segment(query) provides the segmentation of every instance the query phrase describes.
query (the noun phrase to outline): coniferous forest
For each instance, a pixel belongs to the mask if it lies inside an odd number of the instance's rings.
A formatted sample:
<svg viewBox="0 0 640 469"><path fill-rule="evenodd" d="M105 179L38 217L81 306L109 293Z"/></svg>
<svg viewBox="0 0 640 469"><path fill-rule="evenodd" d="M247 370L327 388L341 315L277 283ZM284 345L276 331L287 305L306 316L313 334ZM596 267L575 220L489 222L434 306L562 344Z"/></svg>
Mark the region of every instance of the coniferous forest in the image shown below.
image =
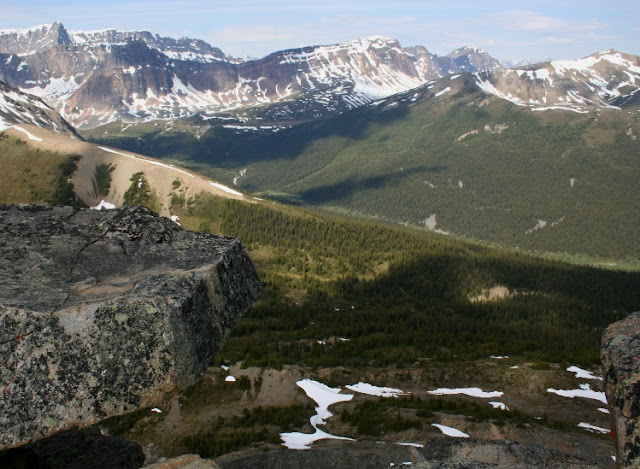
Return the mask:
<svg viewBox="0 0 640 469"><path fill-rule="evenodd" d="M185 219L208 231L218 226L222 234L239 237L253 257L266 288L260 299L233 331L220 356L226 362L243 361L246 366L281 366L288 363L310 366L336 366L362 363L375 366L405 366L427 359L446 360L485 357L494 354L521 355L533 360L595 364L599 362L599 337L606 326L632 312L640 302L640 274L553 262L521 253L465 243L419 230L259 204L250 204L202 196L183 211ZM509 293L501 299L483 300L495 286L504 286ZM344 338L328 347L315 341L330 337Z"/></svg>

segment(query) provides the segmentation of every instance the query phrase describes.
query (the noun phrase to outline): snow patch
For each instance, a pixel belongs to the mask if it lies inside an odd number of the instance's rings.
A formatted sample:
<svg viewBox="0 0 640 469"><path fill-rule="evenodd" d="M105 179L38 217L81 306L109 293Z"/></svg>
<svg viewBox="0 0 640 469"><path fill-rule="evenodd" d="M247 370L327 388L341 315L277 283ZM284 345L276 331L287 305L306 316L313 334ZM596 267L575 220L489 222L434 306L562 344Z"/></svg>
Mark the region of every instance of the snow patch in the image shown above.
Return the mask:
<svg viewBox="0 0 640 469"><path fill-rule="evenodd" d="M581 389L569 390L557 390L553 388L548 388L547 392L556 394L562 397L573 398L577 397L580 398L584 398L596 400L605 404L607 404L606 396L604 392L594 391L590 389L585 389L581 387Z"/></svg>
<svg viewBox="0 0 640 469"><path fill-rule="evenodd" d="M149 160L132 155L123 153L112 149L107 147L98 146L98 148L102 150L107 152L116 154L130 158L138 160L143 161L150 164L167 168L190 177L195 177L194 175L188 172L175 167L173 165L162 163L157 161Z"/></svg>
<svg viewBox="0 0 640 469"><path fill-rule="evenodd" d="M336 403L349 401L353 398L354 394L340 394L341 388L331 388L319 382L308 379L304 379L297 382L297 385L304 390L308 397L315 401L317 404L316 410L317 414L311 417L310 422L315 430L314 434L307 434L298 432L282 433L280 435L284 446L290 449L310 449L310 445L314 442L323 439L334 439L354 441L354 439L332 435L319 429L317 425L323 425L327 419L334 415L328 409L329 406Z"/></svg>
<svg viewBox="0 0 640 469"><path fill-rule="evenodd" d="M240 197L244 197L244 195L243 194L217 182L209 181L209 184L223 191Z"/></svg>
<svg viewBox="0 0 640 469"><path fill-rule="evenodd" d="M483 72L486 78L482 79L480 73L473 73L476 78L476 84L486 93L494 95L500 98L508 101L519 106L525 106L525 103L519 98L514 96L509 93L505 94L500 91L489 81L487 72Z"/></svg>
<svg viewBox="0 0 640 469"><path fill-rule="evenodd" d="M592 372L582 369L576 366L570 366L565 370L571 373L575 373L576 378L582 379L597 380L603 380L603 378L599 376L595 376Z"/></svg>
<svg viewBox="0 0 640 469"><path fill-rule="evenodd" d="M97 206L91 208L95 210L103 210L101 209L110 210L118 208L113 204L103 199Z"/></svg>
<svg viewBox="0 0 640 469"><path fill-rule="evenodd" d="M577 425L577 426L581 428L583 428L589 431L605 434L611 433L612 432L608 429L607 429L600 427L595 426L587 423L582 422Z"/></svg>
<svg viewBox="0 0 640 469"><path fill-rule="evenodd" d="M456 395L460 394L465 395L472 397L485 398L491 398L500 397L505 393L498 391L485 392L479 388L439 388L435 390L428 391L429 394L436 395Z"/></svg>
<svg viewBox="0 0 640 469"><path fill-rule="evenodd" d="M446 435L451 437L464 438L469 438L469 435L457 429L445 425L437 424L433 424L431 425L441 430L442 433Z"/></svg>
<svg viewBox="0 0 640 469"><path fill-rule="evenodd" d="M45 86L37 86L30 88L22 88L22 90L46 100L51 100L60 102L64 102L69 100L73 94L77 91L80 86L75 80L75 78L51 78Z"/></svg>
<svg viewBox="0 0 640 469"><path fill-rule="evenodd" d="M489 404L495 409L499 409L508 411L509 409L507 405L501 402L495 401L490 401Z"/></svg>
<svg viewBox="0 0 640 469"><path fill-rule="evenodd" d="M408 442L398 442L395 444L397 444L401 446L406 446L418 448L424 448L424 446L423 444Z"/></svg>
<svg viewBox="0 0 640 469"><path fill-rule="evenodd" d="M380 387L362 382L360 382L354 385L350 385L344 386L348 389L352 391L357 392L368 395L383 397L398 397L402 395L406 395L406 393L400 389L384 387Z"/></svg>
<svg viewBox="0 0 640 469"><path fill-rule="evenodd" d="M570 111L583 114L587 114L589 112L588 111L573 107L563 106L547 106L549 107L544 107L534 108L530 109L533 111L537 111L558 110L563 110Z"/></svg>
<svg viewBox="0 0 640 469"><path fill-rule="evenodd" d="M22 127L15 125L11 126L11 128L12 128L22 132L28 136L29 140L41 142L43 141L43 139L35 136Z"/></svg>

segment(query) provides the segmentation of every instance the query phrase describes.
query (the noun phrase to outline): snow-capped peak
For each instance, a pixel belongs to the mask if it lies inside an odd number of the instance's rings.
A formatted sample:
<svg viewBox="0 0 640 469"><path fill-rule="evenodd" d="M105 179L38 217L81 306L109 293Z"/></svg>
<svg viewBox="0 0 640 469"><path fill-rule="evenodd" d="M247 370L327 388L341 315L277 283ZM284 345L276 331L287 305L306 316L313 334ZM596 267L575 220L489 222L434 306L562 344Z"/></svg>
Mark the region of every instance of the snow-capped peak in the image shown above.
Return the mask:
<svg viewBox="0 0 640 469"><path fill-rule="evenodd" d="M0 35L11 35L24 36L32 33L39 32L47 32L54 26L51 24L43 24L41 25L33 26L28 28L16 29L0 29Z"/></svg>
<svg viewBox="0 0 640 469"><path fill-rule="evenodd" d="M369 43L392 44L397 44L399 40L385 36L379 35L373 35L361 39L362 42Z"/></svg>
<svg viewBox="0 0 640 469"><path fill-rule="evenodd" d="M590 70L598 64L604 61L616 66L622 67L634 73L640 73L640 67L637 58L634 60L630 57L612 49L605 51L590 55L577 60L572 60L552 61L551 66L560 74L567 70L584 71Z"/></svg>
<svg viewBox="0 0 640 469"><path fill-rule="evenodd" d="M480 88L489 93L510 101L518 105L530 107L533 111L552 110L566 110L585 114L592 107L601 107L618 109L624 106L638 101L636 94L640 91L640 57L624 54L612 49L575 60L560 60L528 66L476 74L476 82Z"/></svg>
<svg viewBox="0 0 640 469"><path fill-rule="evenodd" d="M464 46L455 50L448 54L450 56L458 56L460 55L473 53L478 54L487 54L487 52L481 49L474 47L468 46Z"/></svg>
<svg viewBox="0 0 640 469"><path fill-rule="evenodd" d="M58 45L71 44L72 40L63 25L57 21L50 25L44 25L23 29L10 29L0 30L0 53L14 54L22 56L34 54Z"/></svg>

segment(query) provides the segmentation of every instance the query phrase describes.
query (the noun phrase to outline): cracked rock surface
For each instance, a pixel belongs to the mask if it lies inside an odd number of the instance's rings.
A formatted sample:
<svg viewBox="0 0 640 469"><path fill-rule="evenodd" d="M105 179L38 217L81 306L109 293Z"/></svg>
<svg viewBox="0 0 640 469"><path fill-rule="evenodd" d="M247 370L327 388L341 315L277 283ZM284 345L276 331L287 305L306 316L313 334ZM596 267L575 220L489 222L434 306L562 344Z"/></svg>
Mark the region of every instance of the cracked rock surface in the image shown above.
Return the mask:
<svg viewBox="0 0 640 469"><path fill-rule="evenodd" d="M238 240L190 232L142 207L134 206L104 212L66 207L0 205L0 448L11 447L75 426L85 427L108 417L159 404L167 395L190 386L203 373L232 327L259 294L261 286L253 266Z"/></svg>
<svg viewBox="0 0 640 469"><path fill-rule="evenodd" d="M606 396L611 409L612 424L616 439L617 461L620 467L640 468L640 312L636 312L624 319L610 325L605 331L602 338L601 357L604 374Z"/></svg>

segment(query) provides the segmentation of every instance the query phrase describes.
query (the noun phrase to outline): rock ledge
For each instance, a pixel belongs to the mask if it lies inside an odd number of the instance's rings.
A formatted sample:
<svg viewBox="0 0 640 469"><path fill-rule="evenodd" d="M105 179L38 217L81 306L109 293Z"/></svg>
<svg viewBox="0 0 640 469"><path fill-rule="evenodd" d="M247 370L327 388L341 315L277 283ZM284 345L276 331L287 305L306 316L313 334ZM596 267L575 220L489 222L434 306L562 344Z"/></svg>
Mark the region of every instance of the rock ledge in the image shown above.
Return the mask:
<svg viewBox="0 0 640 469"><path fill-rule="evenodd" d="M232 327L259 294L261 286L253 266L238 240L190 232L142 207L133 206L111 211L80 210L66 207L0 205L0 448L12 447L73 426L85 427L108 417L159 404L167 395L190 386L203 373Z"/></svg>
<svg viewBox="0 0 640 469"><path fill-rule="evenodd" d="M601 357L605 383L605 390L608 402L611 407L612 425L616 439L617 460L620 467L640 468L640 312L636 312L628 317L611 325L605 330L602 339Z"/></svg>

